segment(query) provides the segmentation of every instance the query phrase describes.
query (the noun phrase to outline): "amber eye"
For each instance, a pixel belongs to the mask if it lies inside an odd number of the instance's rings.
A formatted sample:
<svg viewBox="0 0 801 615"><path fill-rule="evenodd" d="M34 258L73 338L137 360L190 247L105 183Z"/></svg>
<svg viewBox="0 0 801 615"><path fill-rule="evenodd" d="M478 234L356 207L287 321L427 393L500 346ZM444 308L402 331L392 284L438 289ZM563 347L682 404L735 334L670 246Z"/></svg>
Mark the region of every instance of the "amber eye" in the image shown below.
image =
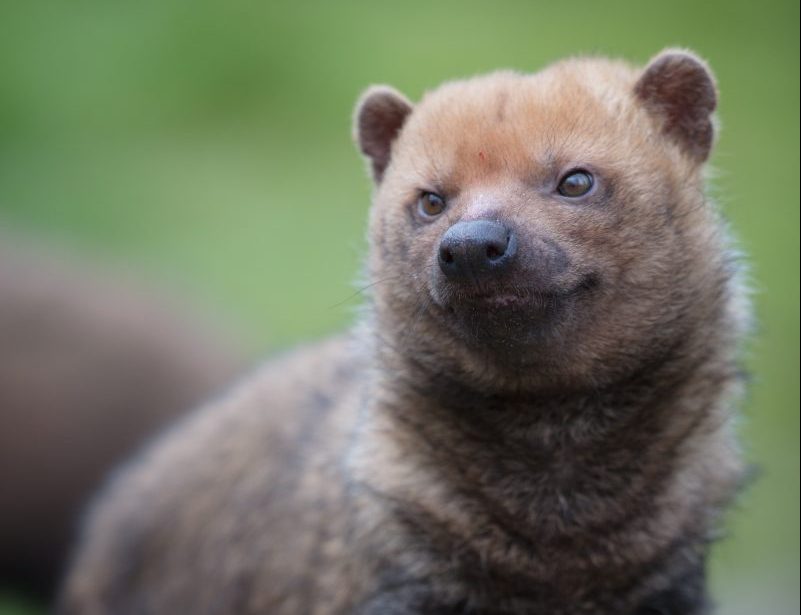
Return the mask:
<svg viewBox="0 0 801 615"><path fill-rule="evenodd" d="M423 193L418 202L418 209L421 214L426 217L434 217L442 213L445 208L445 203L442 197L434 193L428 192Z"/></svg>
<svg viewBox="0 0 801 615"><path fill-rule="evenodd" d="M572 171L562 179L558 187L558 192L562 195L568 197L579 197L588 193L593 186L594 182L593 176L589 173L581 170Z"/></svg>

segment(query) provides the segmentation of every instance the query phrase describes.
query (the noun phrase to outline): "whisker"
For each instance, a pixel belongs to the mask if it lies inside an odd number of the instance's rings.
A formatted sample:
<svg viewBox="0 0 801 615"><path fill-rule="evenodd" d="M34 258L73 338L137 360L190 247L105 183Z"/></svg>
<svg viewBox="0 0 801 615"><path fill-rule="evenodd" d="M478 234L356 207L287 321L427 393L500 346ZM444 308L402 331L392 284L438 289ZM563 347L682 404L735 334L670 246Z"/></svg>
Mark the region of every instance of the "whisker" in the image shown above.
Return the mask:
<svg viewBox="0 0 801 615"><path fill-rule="evenodd" d="M329 310L340 306L344 304L373 287L384 282L390 281L390 280L402 278L402 276L394 275L396 276L390 276L377 280L366 285L358 289L350 295L341 301L330 306L329 305Z"/></svg>

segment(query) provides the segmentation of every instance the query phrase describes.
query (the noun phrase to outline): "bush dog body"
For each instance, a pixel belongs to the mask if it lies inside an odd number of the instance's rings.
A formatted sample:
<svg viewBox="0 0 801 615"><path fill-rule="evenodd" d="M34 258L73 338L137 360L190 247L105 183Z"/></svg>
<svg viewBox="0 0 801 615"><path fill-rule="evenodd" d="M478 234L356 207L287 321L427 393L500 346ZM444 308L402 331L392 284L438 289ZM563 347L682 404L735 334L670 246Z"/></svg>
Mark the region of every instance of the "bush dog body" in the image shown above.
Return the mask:
<svg viewBox="0 0 801 615"><path fill-rule="evenodd" d="M356 110L357 141L370 162L376 186L370 222L369 275L374 294L356 331L276 362L147 451L106 493L91 517L61 604L65 612L86 615L321 613L395 614L446 613L569 615L697 614L707 611L703 562L721 510L736 488L742 470L730 428L732 402L739 388L734 353L745 317L720 220L704 196L702 168L712 145L716 87L705 65L691 54L673 50L657 56L644 70L601 59L568 60L531 76L504 72L443 85L414 106L391 88L370 88Z"/></svg>

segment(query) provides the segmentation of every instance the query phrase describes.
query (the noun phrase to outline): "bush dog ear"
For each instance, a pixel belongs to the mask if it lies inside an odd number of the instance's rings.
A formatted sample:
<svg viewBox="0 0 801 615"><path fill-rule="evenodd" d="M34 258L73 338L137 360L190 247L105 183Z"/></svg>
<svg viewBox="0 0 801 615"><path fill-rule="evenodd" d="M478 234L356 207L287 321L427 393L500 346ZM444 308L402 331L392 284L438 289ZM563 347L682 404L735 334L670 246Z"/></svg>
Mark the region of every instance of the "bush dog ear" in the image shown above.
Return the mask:
<svg viewBox="0 0 801 615"><path fill-rule="evenodd" d="M392 144L413 108L412 104L400 93L388 86L372 86L362 96L356 106L354 126L355 137L360 149L371 161L373 177L376 184L380 182L390 161Z"/></svg>
<svg viewBox="0 0 801 615"><path fill-rule="evenodd" d="M687 51L670 49L660 53L648 64L635 86L635 95L661 123L663 133L672 139L690 156L699 163L707 159L713 143L714 129L711 115L716 107L717 97L714 79L706 64L695 55Z"/></svg>

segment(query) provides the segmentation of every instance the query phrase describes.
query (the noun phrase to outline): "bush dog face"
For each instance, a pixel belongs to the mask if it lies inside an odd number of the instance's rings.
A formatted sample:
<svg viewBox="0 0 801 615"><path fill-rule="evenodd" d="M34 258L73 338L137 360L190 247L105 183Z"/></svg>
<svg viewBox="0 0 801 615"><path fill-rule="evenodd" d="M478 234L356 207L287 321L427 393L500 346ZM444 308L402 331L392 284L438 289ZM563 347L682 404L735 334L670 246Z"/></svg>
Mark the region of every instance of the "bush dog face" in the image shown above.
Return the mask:
<svg viewBox="0 0 801 615"><path fill-rule="evenodd" d="M701 169L711 147L715 86L705 65L687 53L666 51L641 72L606 60L566 61L535 75L499 73L444 85L414 106L391 88L379 87L367 91L357 111L358 142L370 160L377 185L371 223L372 250L369 264L373 280L392 279L376 285L381 322L406 331L405 344L420 346L442 363L441 370L458 370L491 386L592 386L618 378L662 351L696 313L689 306L720 290L709 285L721 264L713 212L704 206Z"/></svg>

